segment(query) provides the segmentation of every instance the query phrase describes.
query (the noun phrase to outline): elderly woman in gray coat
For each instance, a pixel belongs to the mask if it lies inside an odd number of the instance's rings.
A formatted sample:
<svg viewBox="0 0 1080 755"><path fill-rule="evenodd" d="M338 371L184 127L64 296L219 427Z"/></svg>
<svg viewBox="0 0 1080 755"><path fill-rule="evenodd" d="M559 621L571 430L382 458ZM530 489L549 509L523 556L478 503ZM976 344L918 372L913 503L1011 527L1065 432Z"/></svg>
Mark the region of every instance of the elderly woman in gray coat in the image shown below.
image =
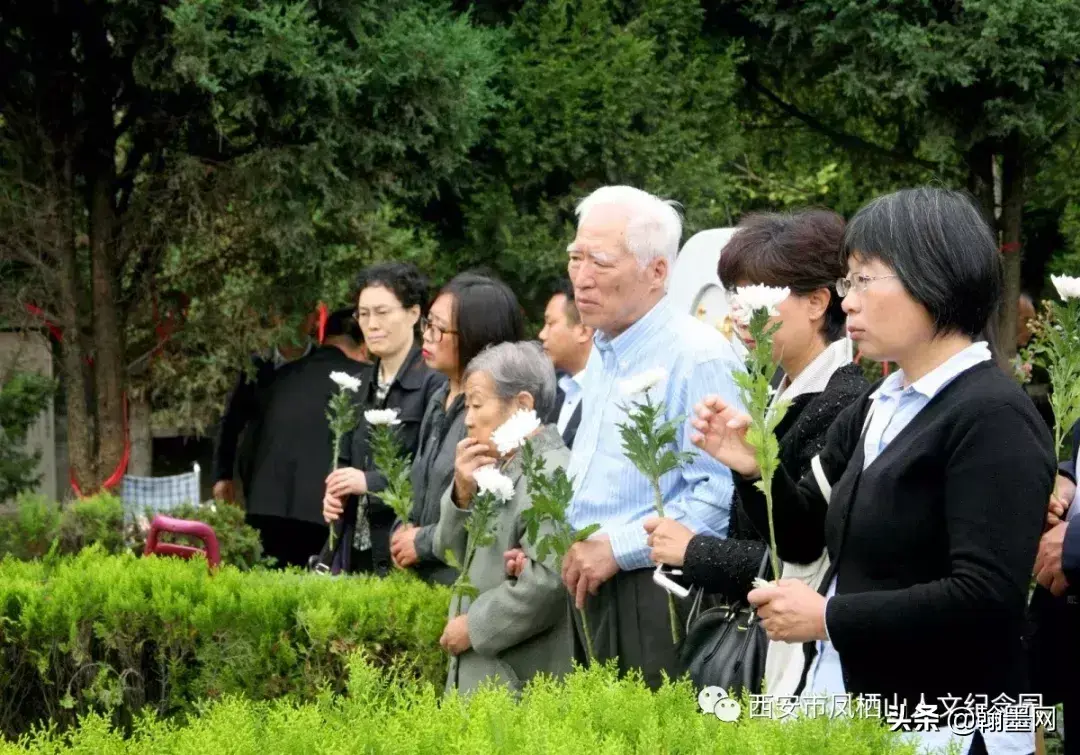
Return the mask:
<svg viewBox="0 0 1080 755"><path fill-rule="evenodd" d="M536 556L536 545L526 538L522 513L530 508L531 501L519 453L500 458L490 435L519 410L533 410L540 418L548 415L556 397L556 385L553 367L538 345L531 343L504 343L489 348L472 360L465 373L466 419L467 437L458 444L454 481L442 498L440 518L434 537L435 554L451 551L459 563L464 561L467 542L466 525L477 486L472 474L481 467L497 463L514 484L514 496L496 515L494 544L476 550L468 575L479 594L473 601L463 596L459 612L457 600L452 601L450 619L439 642L451 655L446 691L472 692L485 680L498 681L517 693L538 672L559 676L571 669L572 633L566 595L553 555L541 562ZM531 447L543 462L548 473L567 464L570 454L554 425L541 426L530 436ZM518 578L507 577L503 553L520 547L528 558Z"/></svg>

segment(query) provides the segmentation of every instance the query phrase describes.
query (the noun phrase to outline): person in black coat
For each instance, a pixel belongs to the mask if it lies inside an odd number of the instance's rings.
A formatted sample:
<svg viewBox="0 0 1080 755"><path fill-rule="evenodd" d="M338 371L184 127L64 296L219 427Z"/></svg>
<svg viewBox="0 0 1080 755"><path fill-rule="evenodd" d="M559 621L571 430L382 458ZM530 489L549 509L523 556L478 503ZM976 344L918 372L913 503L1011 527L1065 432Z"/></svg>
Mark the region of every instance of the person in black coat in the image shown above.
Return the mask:
<svg viewBox="0 0 1080 755"><path fill-rule="evenodd" d="M792 295L778 306L780 327L774 335L773 353L784 374L777 391L778 399L791 402L776 432L780 442L780 462L796 479L810 470L811 459L823 448L827 429L842 409L857 399L868 386L860 368L851 362L851 345L844 332L845 318L834 284L845 272L840 253L845 221L830 211L808 211L792 214L755 214L744 219L720 256L717 275L731 294L739 285L760 284L790 288ZM729 601L743 601L751 590L766 551L765 534L757 531L742 510L735 494L727 539L695 534L679 521L657 518L646 523L653 562L683 567L684 581ZM771 695L793 695L802 671L802 654L776 645L770 646L766 680ZM797 576L813 583L824 573L825 557L810 565L783 564L784 576ZM749 332L741 325L737 330L742 339L749 342Z"/></svg>
<svg viewBox="0 0 1080 755"><path fill-rule="evenodd" d="M797 480L781 465L772 483L777 547L784 560L810 560L825 546L831 562L819 593L800 581L784 579L749 593L770 639L803 644L809 660L799 692L809 694L879 694L909 721L923 712L938 730L909 735L934 748L957 740L968 755L1035 752L1035 732L972 731L948 712L973 695L1017 697L1030 691L1022 638L1029 581L1056 469L1050 433L1020 386L996 364L984 336L1002 296L1001 264L994 235L977 207L966 195L939 189L915 189L880 197L859 211L847 226L843 249L849 276L838 283L850 333L866 357L894 362L900 367L837 417L809 474ZM768 525L764 496L753 484L759 469L745 437L750 417L714 396L698 406L695 443L731 468L742 503L759 530Z"/></svg>
<svg viewBox="0 0 1080 755"><path fill-rule="evenodd" d="M429 295L429 282L413 264L384 263L365 268L358 277L356 317L369 352L374 359L373 367L364 373L358 396L362 409L397 409L399 424L394 429L402 452L415 459L419 443L421 421L432 396L446 384L446 377L426 365L416 341L419 322ZM360 572L373 571L384 576L390 568L390 535L395 516L393 511L379 499L377 494L387 488L386 476L374 465L370 447L370 428L361 411L358 425L343 444L338 468L327 477L323 508L324 518L329 523L337 522L344 512L344 520L335 554L331 554L332 571Z"/></svg>
<svg viewBox="0 0 1080 755"><path fill-rule="evenodd" d="M292 361L308 356L315 348L311 340L312 320L309 316L301 326L302 347L281 346L266 354L253 355L251 359L254 369L253 377L242 371L229 394L214 439L212 467L213 495L216 500L234 502L239 501L234 480L239 477L245 497L250 492L253 439L251 428L257 417L260 395L267 390L277 370Z"/></svg>
<svg viewBox="0 0 1080 755"><path fill-rule="evenodd" d="M395 522L391 543L391 558L396 567L412 569L425 581L448 585L456 579L457 571L445 564L434 551L434 533L439 520L442 496L453 480L457 444L465 437L465 401L462 377L467 364L486 347L507 341L518 341L523 338L524 322L520 306L513 292L504 283L482 275L464 272L451 280L440 292L432 304L428 316L421 324L424 361L430 367L449 378L431 397L421 421L417 453L412 466L413 508L408 522Z"/></svg>
<svg viewBox="0 0 1080 755"><path fill-rule="evenodd" d="M1046 528L1041 540L1035 566L1037 586L1031 600L1032 635L1028 638L1034 688L1047 704L1063 703L1066 720L1072 715L1080 715L1080 648L1076 640L1080 630L1080 527L1073 520L1078 514L1076 475L1077 471L1077 454L1080 450L1080 422L1071 429L1071 456L1060 463L1054 492L1050 499ZM1064 750L1067 755L1080 754L1080 726L1072 738L1066 730L1064 737Z"/></svg>
<svg viewBox="0 0 1080 755"><path fill-rule="evenodd" d="M594 330L582 323L574 298L573 288L569 281L562 281L546 306L544 320L544 327L538 335L545 352L552 361L556 370L558 383L555 406L544 422L556 425L568 448L572 448L582 414L580 400L585 369L592 349Z"/></svg>
<svg viewBox="0 0 1080 755"><path fill-rule="evenodd" d="M349 310L334 313L327 323L324 343L308 356L280 368L269 387L259 399L259 413L253 428L254 446L251 489L246 504L248 522L259 530L266 554L277 560L279 566L306 566L311 556L318 553L327 535L321 504L327 475L331 468L332 436L327 417L327 405L339 386L329 377L334 371L356 376L371 368L347 353L356 354L359 346L359 330Z"/></svg>

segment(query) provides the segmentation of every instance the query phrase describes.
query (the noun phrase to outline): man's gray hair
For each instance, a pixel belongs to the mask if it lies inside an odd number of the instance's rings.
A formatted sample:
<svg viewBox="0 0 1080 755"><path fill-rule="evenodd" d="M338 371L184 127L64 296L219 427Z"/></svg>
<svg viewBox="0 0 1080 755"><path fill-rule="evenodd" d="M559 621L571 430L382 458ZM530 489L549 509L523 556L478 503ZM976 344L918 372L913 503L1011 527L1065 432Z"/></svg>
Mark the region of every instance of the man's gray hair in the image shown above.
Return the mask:
<svg viewBox="0 0 1080 755"><path fill-rule="evenodd" d="M522 392L530 394L534 400L534 409L542 421L554 409L556 398L556 379L553 364L537 342L504 342L486 348L469 362L464 375L464 379L475 373L486 373L491 376L498 396L504 400L510 400Z"/></svg>
<svg viewBox="0 0 1080 755"><path fill-rule="evenodd" d="M576 211L580 227L592 210L601 207L616 208L626 214L627 222L625 239L627 248L637 259L642 268L657 257L666 257L669 268L669 276L674 267L682 235L682 221L677 202L662 199L639 189L628 186L605 186L596 190L577 205Z"/></svg>

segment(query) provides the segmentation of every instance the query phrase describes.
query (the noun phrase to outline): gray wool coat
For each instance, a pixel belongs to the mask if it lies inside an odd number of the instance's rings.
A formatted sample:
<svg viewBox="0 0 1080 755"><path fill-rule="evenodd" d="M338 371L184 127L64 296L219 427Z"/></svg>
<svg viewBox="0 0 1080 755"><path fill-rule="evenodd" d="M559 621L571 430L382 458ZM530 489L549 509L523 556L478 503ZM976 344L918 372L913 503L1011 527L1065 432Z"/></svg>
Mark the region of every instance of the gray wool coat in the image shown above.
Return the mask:
<svg viewBox="0 0 1080 755"><path fill-rule="evenodd" d="M480 594L473 602L465 595L461 600L461 613L467 613L471 648L450 660L446 692L456 689L464 695L474 691L484 680L491 679L508 686L516 694L539 671L559 677L572 669L573 633L566 591L552 553L543 563L537 559L535 544L525 539L525 524L521 516L531 505L519 457L513 457L503 472L515 482L515 496L499 513L495 529L495 544L476 551L468 576ZM451 497L452 486L443 494L440 519L433 537L436 555L451 550L461 564L464 560L467 536L465 526L471 511L457 508ZM548 472L568 464L569 452L554 425L546 425L532 441L534 450L542 459ZM522 574L516 579L506 576L503 552L519 546L529 558ZM450 618L456 616L457 598L451 601Z"/></svg>

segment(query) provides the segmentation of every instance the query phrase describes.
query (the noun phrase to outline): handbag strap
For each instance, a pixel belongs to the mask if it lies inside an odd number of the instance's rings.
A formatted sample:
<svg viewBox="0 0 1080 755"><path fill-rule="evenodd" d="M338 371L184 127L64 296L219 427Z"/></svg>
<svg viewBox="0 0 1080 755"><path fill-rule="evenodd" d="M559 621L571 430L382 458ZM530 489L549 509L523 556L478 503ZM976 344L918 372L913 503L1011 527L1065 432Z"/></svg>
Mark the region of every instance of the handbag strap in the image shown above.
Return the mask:
<svg viewBox="0 0 1080 755"><path fill-rule="evenodd" d="M700 615L704 592L704 588L696 587L695 594L687 617L685 629L688 634L691 627ZM770 560L770 549L766 546L757 574L757 578L763 579L768 569ZM745 596L740 600L733 601L731 605L732 614L736 612L747 603ZM750 621L751 625L757 619L756 612L753 612Z"/></svg>

